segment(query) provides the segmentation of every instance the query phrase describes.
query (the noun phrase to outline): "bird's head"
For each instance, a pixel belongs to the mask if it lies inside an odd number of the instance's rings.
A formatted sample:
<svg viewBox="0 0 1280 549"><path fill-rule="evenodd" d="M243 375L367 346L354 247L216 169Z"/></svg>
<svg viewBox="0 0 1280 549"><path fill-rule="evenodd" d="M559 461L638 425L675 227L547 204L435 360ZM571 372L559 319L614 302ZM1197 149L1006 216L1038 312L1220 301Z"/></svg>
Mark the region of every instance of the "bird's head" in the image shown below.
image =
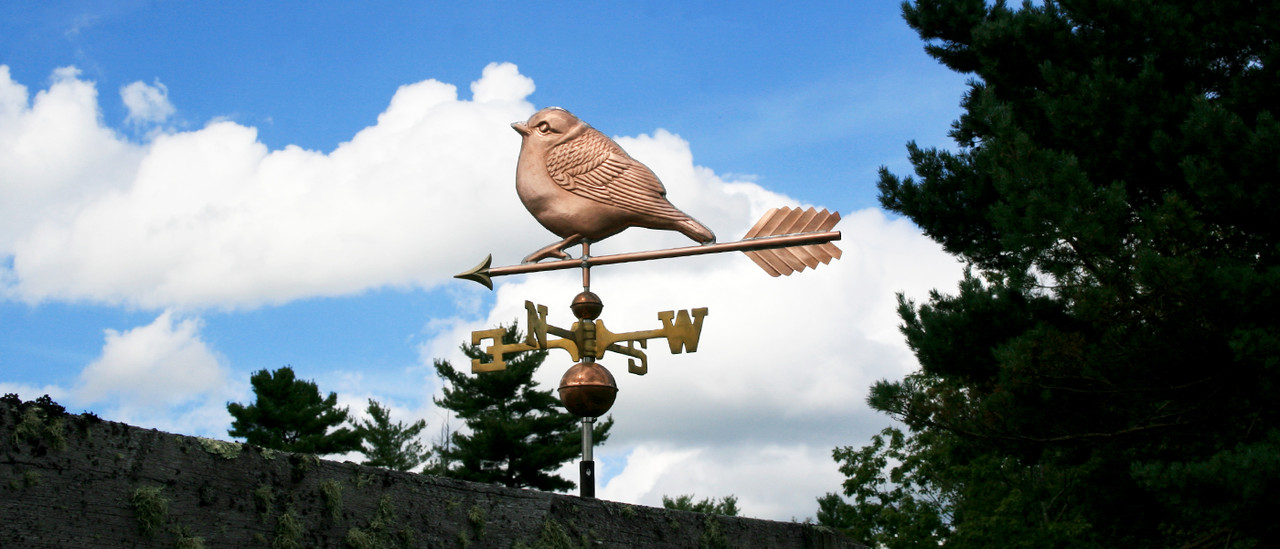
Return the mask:
<svg viewBox="0 0 1280 549"><path fill-rule="evenodd" d="M524 137L525 142L531 142L549 147L557 145L577 136L589 126L568 111L558 107L548 107L537 112L525 123L517 122L512 124L512 128Z"/></svg>

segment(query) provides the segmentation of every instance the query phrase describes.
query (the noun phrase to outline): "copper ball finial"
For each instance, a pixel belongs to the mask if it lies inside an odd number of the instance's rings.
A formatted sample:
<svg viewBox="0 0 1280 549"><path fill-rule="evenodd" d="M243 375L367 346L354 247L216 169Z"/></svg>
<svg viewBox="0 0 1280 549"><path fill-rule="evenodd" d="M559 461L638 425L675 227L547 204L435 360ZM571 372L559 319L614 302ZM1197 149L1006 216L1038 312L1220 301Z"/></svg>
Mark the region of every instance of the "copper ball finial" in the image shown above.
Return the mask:
<svg viewBox="0 0 1280 549"><path fill-rule="evenodd" d="M585 291L576 295L570 305L570 309L577 318L581 320L593 320L599 317L603 308L603 304L599 296L589 291Z"/></svg>
<svg viewBox="0 0 1280 549"><path fill-rule="evenodd" d="M561 379L558 391L562 402L569 412L578 417L598 417L606 413L614 403L618 389L613 375L600 364L593 362L581 362L569 368Z"/></svg>

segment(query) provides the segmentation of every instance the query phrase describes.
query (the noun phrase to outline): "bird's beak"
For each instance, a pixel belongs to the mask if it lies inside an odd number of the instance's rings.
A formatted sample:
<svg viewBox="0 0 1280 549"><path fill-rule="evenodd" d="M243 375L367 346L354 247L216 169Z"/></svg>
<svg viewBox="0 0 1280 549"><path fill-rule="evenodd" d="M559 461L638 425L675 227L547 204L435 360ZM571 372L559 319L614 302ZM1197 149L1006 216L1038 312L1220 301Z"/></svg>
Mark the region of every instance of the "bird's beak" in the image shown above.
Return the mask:
<svg viewBox="0 0 1280 549"><path fill-rule="evenodd" d="M530 133L527 126L524 122L516 122L511 124L512 128L523 136L527 136Z"/></svg>

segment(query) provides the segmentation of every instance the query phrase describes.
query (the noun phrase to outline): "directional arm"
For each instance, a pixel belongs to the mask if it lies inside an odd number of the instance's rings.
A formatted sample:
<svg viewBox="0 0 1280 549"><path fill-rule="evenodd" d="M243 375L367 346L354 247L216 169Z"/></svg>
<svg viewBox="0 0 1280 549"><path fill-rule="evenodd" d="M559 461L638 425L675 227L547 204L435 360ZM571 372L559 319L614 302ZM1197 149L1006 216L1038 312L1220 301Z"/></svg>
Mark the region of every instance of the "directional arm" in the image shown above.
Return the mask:
<svg viewBox="0 0 1280 549"><path fill-rule="evenodd" d="M502 354L533 350L565 349L576 362L580 357L599 358L606 352L615 352L629 357L627 370L638 375L647 374L647 354L639 349L647 349L647 340L666 338L672 353L697 352L703 321L709 313L705 307L688 310L658 312L658 318L663 328L620 333L610 332L602 320L575 323L570 331L546 323L547 307L526 301L528 332L524 341L517 343L502 343L503 329L499 328L472 332L472 343L478 345L485 340L492 340L493 344L484 348L489 360L472 359L472 371L476 373L502 370L507 367ZM560 339L549 339L548 335L558 336Z"/></svg>
<svg viewBox="0 0 1280 549"><path fill-rule="evenodd" d="M641 362L638 366L632 359L628 361L629 372L639 375L647 374L647 360L643 353L635 350L634 343L639 343L643 349L648 339L666 338L672 354L678 354L684 351L696 352L700 338L703 318L709 314L707 307L692 309L692 319L688 310L659 312L658 317L664 327L660 329L613 334L608 331L602 321L596 320L596 343L606 350L639 358ZM615 344L619 342L627 342L628 346L623 348ZM639 357L631 353L639 353Z"/></svg>
<svg viewBox="0 0 1280 549"><path fill-rule="evenodd" d="M493 341L492 345L485 347L485 352L489 357L488 362L483 362L478 358L473 358L471 364L473 373L501 371L506 369L506 363L503 358L503 354L532 350L537 348L523 343L503 343L503 337L506 331L503 327L472 332L472 345L479 345L486 339Z"/></svg>

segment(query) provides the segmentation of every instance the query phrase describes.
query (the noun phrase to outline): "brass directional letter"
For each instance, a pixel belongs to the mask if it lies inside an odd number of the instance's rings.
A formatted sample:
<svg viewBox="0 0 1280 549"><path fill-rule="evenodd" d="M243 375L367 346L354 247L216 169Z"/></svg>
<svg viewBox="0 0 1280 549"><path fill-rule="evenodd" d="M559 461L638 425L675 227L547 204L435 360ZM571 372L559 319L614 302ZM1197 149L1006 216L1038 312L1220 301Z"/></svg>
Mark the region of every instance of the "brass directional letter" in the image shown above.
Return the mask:
<svg viewBox="0 0 1280 549"><path fill-rule="evenodd" d="M547 325L546 320L548 313L548 308L544 305L536 305L530 301L525 300L525 306L527 313L528 334L525 339L526 344L539 349L547 349Z"/></svg>
<svg viewBox="0 0 1280 549"><path fill-rule="evenodd" d="M628 341L626 350L620 352L629 356L628 363L628 371L633 374L644 375L647 373L647 357L644 352L636 349L635 346L638 343L641 350L647 348L647 340L636 340L632 341ZM635 363L638 358L639 364Z"/></svg>
<svg viewBox="0 0 1280 549"><path fill-rule="evenodd" d="M499 371L506 369L506 363L503 359L503 354L537 349L533 347L522 343L502 343L506 331L503 327L472 332L472 344L479 345L483 340L488 339L494 341L493 345L487 346L485 352L491 360L482 363L480 359L471 359L472 373Z"/></svg>
<svg viewBox="0 0 1280 549"><path fill-rule="evenodd" d="M706 307L692 309L693 320L690 319L690 311L680 310L677 315L672 311L658 312L658 318L663 324L663 330L669 345L671 353L678 354L685 350L689 352L696 352L700 337L703 319L709 313ZM674 325L672 321L674 316Z"/></svg>

